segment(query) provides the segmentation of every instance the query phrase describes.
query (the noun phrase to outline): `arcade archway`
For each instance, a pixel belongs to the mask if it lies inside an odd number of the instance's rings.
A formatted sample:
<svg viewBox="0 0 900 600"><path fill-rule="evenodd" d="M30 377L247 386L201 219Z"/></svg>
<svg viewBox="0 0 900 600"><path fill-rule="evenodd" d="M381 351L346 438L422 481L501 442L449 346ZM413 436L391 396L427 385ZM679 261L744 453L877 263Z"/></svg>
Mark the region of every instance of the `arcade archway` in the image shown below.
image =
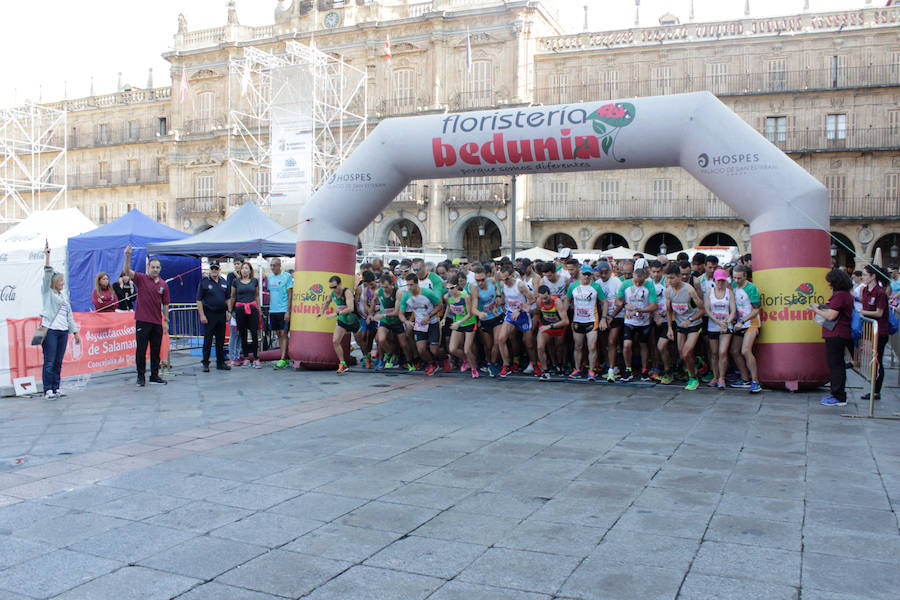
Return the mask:
<svg viewBox="0 0 900 600"><path fill-rule="evenodd" d="M739 247L739 245L735 239L730 235L720 232L713 232L706 235L701 241L699 245L702 246L735 246Z"/></svg>
<svg viewBox="0 0 900 600"><path fill-rule="evenodd" d="M575 249L578 247L574 238L566 233L554 233L547 238L543 245L544 248L555 252L563 248Z"/></svg>
<svg viewBox="0 0 900 600"><path fill-rule="evenodd" d="M666 232L662 232L650 236L647 241L644 248L645 254L655 257L660 254L667 254L680 251L684 249L682 242L674 235Z"/></svg>
<svg viewBox="0 0 900 600"><path fill-rule="evenodd" d="M882 259L884 266L895 265L900 264L900 232L895 232L883 236L876 241L872 248L872 253L868 260L874 260L875 253L876 249L881 249Z"/></svg>
<svg viewBox="0 0 900 600"><path fill-rule="evenodd" d="M848 267L854 270L856 264L855 257L856 247L847 235L832 230L831 234L833 237L830 249L830 255L834 266L841 267Z"/></svg>
<svg viewBox="0 0 900 600"><path fill-rule="evenodd" d="M392 224L387 235L387 245L412 248L423 248L423 236L422 232L417 225L408 219L400 219Z"/></svg>
<svg viewBox="0 0 900 600"><path fill-rule="evenodd" d="M595 249L606 250L618 247L624 247L628 249L629 245L625 237L616 233L609 232L600 235L594 242L593 247Z"/></svg>
<svg viewBox="0 0 900 600"><path fill-rule="evenodd" d="M467 221L463 230L462 241L463 255L468 257L471 262L477 261L484 262L500 256L502 244L502 235L497 225L490 219L475 216Z"/></svg>

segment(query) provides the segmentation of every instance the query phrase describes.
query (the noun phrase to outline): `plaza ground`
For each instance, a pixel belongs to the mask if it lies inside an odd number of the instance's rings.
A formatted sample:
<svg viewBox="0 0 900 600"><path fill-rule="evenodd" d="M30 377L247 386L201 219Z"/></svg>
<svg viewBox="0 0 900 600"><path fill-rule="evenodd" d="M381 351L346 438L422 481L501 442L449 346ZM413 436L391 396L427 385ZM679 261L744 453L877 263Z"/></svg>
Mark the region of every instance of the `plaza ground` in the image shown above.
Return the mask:
<svg viewBox="0 0 900 600"><path fill-rule="evenodd" d="M841 418L841 413L863 414L861 379L851 376L851 403L843 409L819 406L820 393L685 391L675 386L545 383L523 378L504 381L453 376L253 370L201 373L196 358L182 357L168 385L135 389L131 372L107 374L68 384L70 395L60 400L0 398L0 598L246 600L273 598L531 600L556 598L663 599L838 599L896 598L900 585L900 532L894 506L900 499L900 422ZM899 389L887 386L877 414L900 413Z"/></svg>

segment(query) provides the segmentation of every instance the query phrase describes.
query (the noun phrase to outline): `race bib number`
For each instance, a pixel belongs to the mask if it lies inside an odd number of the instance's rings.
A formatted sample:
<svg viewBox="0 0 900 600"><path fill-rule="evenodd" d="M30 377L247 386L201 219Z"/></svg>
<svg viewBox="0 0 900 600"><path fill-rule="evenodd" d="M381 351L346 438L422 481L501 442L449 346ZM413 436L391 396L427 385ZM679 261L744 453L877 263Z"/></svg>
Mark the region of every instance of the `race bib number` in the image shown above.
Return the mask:
<svg viewBox="0 0 900 600"><path fill-rule="evenodd" d="M675 313L680 314L686 314L689 310L689 305L685 303L672 303L672 309Z"/></svg>

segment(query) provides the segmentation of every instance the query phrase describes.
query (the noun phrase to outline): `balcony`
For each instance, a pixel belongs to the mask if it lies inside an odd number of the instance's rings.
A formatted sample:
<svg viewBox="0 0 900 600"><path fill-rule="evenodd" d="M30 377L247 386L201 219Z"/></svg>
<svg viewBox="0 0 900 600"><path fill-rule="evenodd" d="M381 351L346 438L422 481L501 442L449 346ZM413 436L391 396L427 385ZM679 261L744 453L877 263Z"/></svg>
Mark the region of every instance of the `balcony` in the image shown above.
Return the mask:
<svg viewBox="0 0 900 600"><path fill-rule="evenodd" d="M198 197L186 197L176 198L175 207L175 212L178 223L182 223L184 219L188 219L192 221L203 219L214 221L224 220L229 202L227 196L200 196Z"/></svg>
<svg viewBox="0 0 900 600"><path fill-rule="evenodd" d="M461 110L481 108L493 108L500 104L500 97L492 90L491 89L480 90L463 92L459 92L452 97L449 102L449 107L454 110Z"/></svg>
<svg viewBox="0 0 900 600"><path fill-rule="evenodd" d="M448 184L442 186L443 204L449 207L501 206L507 204L509 191L507 183L465 183L463 184Z"/></svg>
<svg viewBox="0 0 900 600"><path fill-rule="evenodd" d="M199 119L195 119L185 120L183 130L186 135L196 135L209 134L216 130L225 128L225 124L220 120L213 118L203 118Z"/></svg>
<svg viewBox="0 0 900 600"><path fill-rule="evenodd" d="M831 198L829 202L831 218L840 220L876 218L880 220L900 220L900 196L886 197L880 197L864 196L866 197L842 198Z"/></svg>
<svg viewBox="0 0 900 600"><path fill-rule="evenodd" d="M140 185L163 184L168 183L168 171L160 173L155 169L131 171L126 170L100 173L89 172L69 174L67 180L67 189L83 189ZM50 183L62 184L62 177L51 176Z"/></svg>
<svg viewBox="0 0 900 600"><path fill-rule="evenodd" d="M153 142L168 134L161 131L159 125L146 124L130 127L127 123L120 126L108 126L104 133L89 134L83 133L67 135L67 150L127 144ZM61 143L61 137L57 137L53 143Z"/></svg>
<svg viewBox="0 0 900 600"><path fill-rule="evenodd" d="M900 128L875 128L871 127L855 129L817 129L791 130L783 132L761 132L771 142L785 152L822 152L892 150L900 149Z"/></svg>
<svg viewBox="0 0 900 600"><path fill-rule="evenodd" d="M411 183L404 188L392 201L391 206L398 209L403 208L409 209L423 207L429 202L430 185L426 184Z"/></svg>
<svg viewBox="0 0 900 600"><path fill-rule="evenodd" d="M705 199L675 198L668 200L642 199L616 200L582 199L567 199L563 200L537 197L529 200L527 206L528 219L534 221L577 220L611 220L636 218L647 219L693 219L704 218L735 219L739 218L733 210L722 202L716 199L709 200Z"/></svg>

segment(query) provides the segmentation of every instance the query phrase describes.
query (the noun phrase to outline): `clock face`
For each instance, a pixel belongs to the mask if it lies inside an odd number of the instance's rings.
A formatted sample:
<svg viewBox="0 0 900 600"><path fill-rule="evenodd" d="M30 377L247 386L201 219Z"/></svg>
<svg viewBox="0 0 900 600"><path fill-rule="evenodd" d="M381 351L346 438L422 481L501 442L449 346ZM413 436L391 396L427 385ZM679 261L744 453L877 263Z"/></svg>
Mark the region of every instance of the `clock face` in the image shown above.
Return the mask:
<svg viewBox="0 0 900 600"><path fill-rule="evenodd" d="M337 27L340 23L340 17L338 13L334 12L330 12L324 17L324 22L325 26L330 28Z"/></svg>

